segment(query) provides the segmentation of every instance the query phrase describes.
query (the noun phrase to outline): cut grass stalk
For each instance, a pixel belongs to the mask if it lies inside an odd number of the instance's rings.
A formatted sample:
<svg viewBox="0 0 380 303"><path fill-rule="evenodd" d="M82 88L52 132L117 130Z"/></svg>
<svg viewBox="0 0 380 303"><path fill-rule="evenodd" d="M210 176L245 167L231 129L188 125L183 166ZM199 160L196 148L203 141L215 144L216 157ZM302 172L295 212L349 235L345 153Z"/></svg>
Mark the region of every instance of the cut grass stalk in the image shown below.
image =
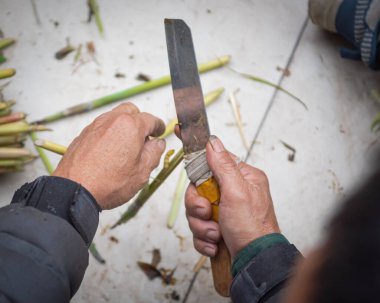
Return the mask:
<svg viewBox="0 0 380 303"><path fill-rule="evenodd" d="M0 174L4 174L9 173L18 172L22 171L22 168L20 167L16 167L17 166L13 167L0 167Z"/></svg>
<svg viewBox="0 0 380 303"><path fill-rule="evenodd" d="M0 70L0 79L3 79L11 77L15 75L16 74L16 70L12 68L7 68L9 69L4 69Z"/></svg>
<svg viewBox="0 0 380 303"><path fill-rule="evenodd" d="M187 175L185 170L184 167L181 171L175 191L173 201L167 222L167 227L171 229L172 228L173 228L178 215L179 210L182 203L186 184L187 179Z"/></svg>
<svg viewBox="0 0 380 303"><path fill-rule="evenodd" d="M100 16L99 7L96 0L89 0L89 3L88 1L91 10L95 17L95 21L98 28L100 34L103 35L104 35L104 27Z"/></svg>
<svg viewBox="0 0 380 303"><path fill-rule="evenodd" d="M0 102L0 110L6 109L12 107L16 102L14 100L10 100L8 101L4 101Z"/></svg>
<svg viewBox="0 0 380 303"><path fill-rule="evenodd" d="M283 92L294 99L298 102L307 110L308 110L308 108L306 104L299 98L294 95L287 90L280 86L265 79L252 75L240 72L237 71L231 68L229 69L245 78L246 78L256 82L270 86L274 88Z"/></svg>
<svg viewBox="0 0 380 303"><path fill-rule="evenodd" d="M154 179L151 183L145 185L131 205L128 208L121 216L119 219L111 228L112 229L121 224L125 223L135 216L141 208L145 203L152 195L163 183L167 178L182 161L184 154L183 149L180 149L172 159L169 164L169 168L163 168Z"/></svg>
<svg viewBox="0 0 380 303"><path fill-rule="evenodd" d="M161 87L170 84L171 80L170 76L165 76L160 78L151 80L122 91L109 95L99 98L89 102L80 104L69 108L60 112L48 116L42 119L35 122L37 124L44 124L82 113L87 112L92 110L126 98ZM210 71L214 69L219 68L225 65L229 62L230 58L229 56L224 56L198 66L200 73Z"/></svg>
<svg viewBox="0 0 380 303"><path fill-rule="evenodd" d="M42 148L36 146L36 150L38 153L45 167L50 176L52 174L54 170L53 166L50 161L45 152ZM31 138L33 142L37 140L38 140L37 136L35 132L31 132L30 135Z"/></svg>
<svg viewBox="0 0 380 303"><path fill-rule="evenodd" d="M242 120L238 103L235 96L236 92L231 92L229 98L229 99L234 115L243 144L247 152L249 151L249 145L244 133Z"/></svg>
<svg viewBox="0 0 380 303"><path fill-rule="evenodd" d="M35 145L46 150L47 150L51 151L60 155L62 155L67 151L67 147L64 146L53 142L48 140L38 139L37 138L34 142Z"/></svg>
<svg viewBox="0 0 380 303"><path fill-rule="evenodd" d="M23 165L24 164L33 160L32 158L26 158L24 159L0 159L0 167L14 167L21 168Z"/></svg>
<svg viewBox="0 0 380 303"><path fill-rule="evenodd" d="M18 134L14 136L0 136L0 146L8 145L22 142L26 139L26 135L24 134Z"/></svg>
<svg viewBox="0 0 380 303"><path fill-rule="evenodd" d="M24 121L19 121L17 122L16 122L5 124L0 125L0 136L7 135L17 134L22 133L36 131L45 131L49 130L49 129L42 125L31 125Z"/></svg>
<svg viewBox="0 0 380 303"><path fill-rule="evenodd" d="M219 88L209 93L204 96L205 105L207 106L218 100L218 99L224 91L224 88ZM175 125L178 124L178 119L176 118L172 120L166 125L166 128L164 134L160 136L161 140L163 138L165 138L174 132Z"/></svg>
<svg viewBox="0 0 380 303"><path fill-rule="evenodd" d="M1 39L0 42L0 51L15 43L15 39L11 38L4 38L6 39Z"/></svg>
<svg viewBox="0 0 380 303"><path fill-rule="evenodd" d="M2 117L0 117L0 125L3 124L11 123L23 120L26 118L26 114L24 113L19 112L17 113L12 113L6 116Z"/></svg>
<svg viewBox="0 0 380 303"><path fill-rule="evenodd" d="M29 150L22 148L2 147L0 149L0 159L14 159L31 157L35 157Z"/></svg>

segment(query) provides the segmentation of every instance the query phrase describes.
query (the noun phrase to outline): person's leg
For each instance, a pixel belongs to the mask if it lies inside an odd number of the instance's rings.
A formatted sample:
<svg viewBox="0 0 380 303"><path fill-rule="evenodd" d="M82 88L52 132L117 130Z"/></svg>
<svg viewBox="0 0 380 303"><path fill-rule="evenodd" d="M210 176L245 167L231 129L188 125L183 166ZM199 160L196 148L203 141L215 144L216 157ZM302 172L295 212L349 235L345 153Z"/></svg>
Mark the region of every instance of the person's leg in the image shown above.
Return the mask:
<svg viewBox="0 0 380 303"><path fill-rule="evenodd" d="M338 33L351 43L352 49L345 48L341 49L341 56L347 58L358 60L362 60L366 65L372 69L380 69L379 39L380 25L380 0L309 0L309 15L313 23L327 30Z"/></svg>

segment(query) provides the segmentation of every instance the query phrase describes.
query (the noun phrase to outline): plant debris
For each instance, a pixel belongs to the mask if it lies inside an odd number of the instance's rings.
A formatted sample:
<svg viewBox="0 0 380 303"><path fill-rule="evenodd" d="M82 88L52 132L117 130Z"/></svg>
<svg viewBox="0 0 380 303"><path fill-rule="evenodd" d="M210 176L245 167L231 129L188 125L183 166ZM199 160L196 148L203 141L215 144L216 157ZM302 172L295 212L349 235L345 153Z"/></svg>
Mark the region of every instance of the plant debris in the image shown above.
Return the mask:
<svg viewBox="0 0 380 303"><path fill-rule="evenodd" d="M119 243L119 239L114 236L110 236L109 239L110 241L116 243L116 244Z"/></svg>
<svg viewBox="0 0 380 303"><path fill-rule="evenodd" d="M281 140L280 141L283 145L286 148L292 152L288 155L288 161L293 162L294 162L296 153L296 149L290 145L285 142Z"/></svg>
<svg viewBox="0 0 380 303"><path fill-rule="evenodd" d="M279 66L278 67L277 65L276 70L282 72L285 77L289 77L291 74L290 70L287 68L283 68Z"/></svg>
<svg viewBox="0 0 380 303"><path fill-rule="evenodd" d="M96 0L88 0L87 3L89 10L88 14L88 18L87 22L90 23L92 19L92 15L93 16L95 17L95 21L98 28L99 33L102 35L104 34L104 29L102 21L100 15L99 11L99 7Z"/></svg>
<svg viewBox="0 0 380 303"><path fill-rule="evenodd" d="M177 290L173 290L170 295L170 298L175 301L179 301L180 299L180 295L175 291Z"/></svg>
<svg viewBox="0 0 380 303"><path fill-rule="evenodd" d="M55 53L55 57L57 60L61 60L63 59L69 54L75 50L75 49L70 43L68 38L67 41L67 45L59 50Z"/></svg>
<svg viewBox="0 0 380 303"><path fill-rule="evenodd" d="M116 77L114 78L124 78L127 76L125 74L118 72L117 73L116 72L114 76Z"/></svg>
<svg viewBox="0 0 380 303"><path fill-rule="evenodd" d="M158 265L161 261L161 254L159 249L154 249L152 253L152 260L151 265L152 265L156 267L158 266Z"/></svg>
<svg viewBox="0 0 380 303"><path fill-rule="evenodd" d="M106 260L101 256L96 247L95 243L92 243L89 248L89 251L95 259L97 261L101 264L105 264L106 262Z"/></svg>
<svg viewBox="0 0 380 303"><path fill-rule="evenodd" d="M243 124L240 111L240 107L237 101L235 96L238 91L237 89L236 91L231 93L229 97L229 99L234 115L239 132L241 139L246 150L249 151L249 145L243 130Z"/></svg>
<svg viewBox="0 0 380 303"><path fill-rule="evenodd" d="M150 81L151 81L151 77L145 74L141 73L140 73L136 76L136 80L145 81L145 82Z"/></svg>
<svg viewBox="0 0 380 303"><path fill-rule="evenodd" d="M244 77L253 81L267 85L272 87L283 92L294 99L298 102L307 110L308 110L308 108L306 104L299 98L294 95L287 90L280 86L265 79L252 75L240 72L237 71L231 68L229 69L232 70L232 71Z"/></svg>
<svg viewBox="0 0 380 303"><path fill-rule="evenodd" d="M137 263L140 268L145 274L148 278L150 280L152 280L158 277L160 277L162 281L165 285L173 285L176 283L176 279L173 277L175 272L176 268L172 269L159 268L159 270L157 267L161 260L161 254L159 249L154 249L152 252L152 260L151 264L144 262L138 261Z"/></svg>

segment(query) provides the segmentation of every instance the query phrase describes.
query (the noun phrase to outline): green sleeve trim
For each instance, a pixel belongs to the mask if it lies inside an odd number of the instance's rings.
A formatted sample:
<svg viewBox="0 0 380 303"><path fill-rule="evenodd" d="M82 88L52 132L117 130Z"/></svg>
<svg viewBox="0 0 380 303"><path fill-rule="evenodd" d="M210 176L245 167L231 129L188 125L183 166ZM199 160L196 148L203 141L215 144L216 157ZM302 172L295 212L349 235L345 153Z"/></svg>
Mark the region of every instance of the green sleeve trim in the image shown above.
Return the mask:
<svg viewBox="0 0 380 303"><path fill-rule="evenodd" d="M241 270L255 257L262 251L274 245L284 243L289 244L289 242L282 234L278 233L271 233L273 234L268 234L257 239L253 241L241 250L236 256L233 261L232 268L231 269L233 277Z"/></svg>

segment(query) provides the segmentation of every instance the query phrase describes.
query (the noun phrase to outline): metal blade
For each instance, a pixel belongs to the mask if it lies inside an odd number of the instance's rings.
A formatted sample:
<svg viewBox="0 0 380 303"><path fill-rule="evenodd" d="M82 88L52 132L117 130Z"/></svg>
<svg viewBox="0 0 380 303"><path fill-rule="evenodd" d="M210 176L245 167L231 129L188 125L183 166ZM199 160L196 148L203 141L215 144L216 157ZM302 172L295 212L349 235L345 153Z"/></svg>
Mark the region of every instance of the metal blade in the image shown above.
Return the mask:
<svg viewBox="0 0 380 303"><path fill-rule="evenodd" d="M177 19L165 19L165 28L168 54L173 93L180 130L185 154L192 153L204 149L208 141L210 134L203 96L195 55L193 43L190 29L183 20Z"/></svg>

